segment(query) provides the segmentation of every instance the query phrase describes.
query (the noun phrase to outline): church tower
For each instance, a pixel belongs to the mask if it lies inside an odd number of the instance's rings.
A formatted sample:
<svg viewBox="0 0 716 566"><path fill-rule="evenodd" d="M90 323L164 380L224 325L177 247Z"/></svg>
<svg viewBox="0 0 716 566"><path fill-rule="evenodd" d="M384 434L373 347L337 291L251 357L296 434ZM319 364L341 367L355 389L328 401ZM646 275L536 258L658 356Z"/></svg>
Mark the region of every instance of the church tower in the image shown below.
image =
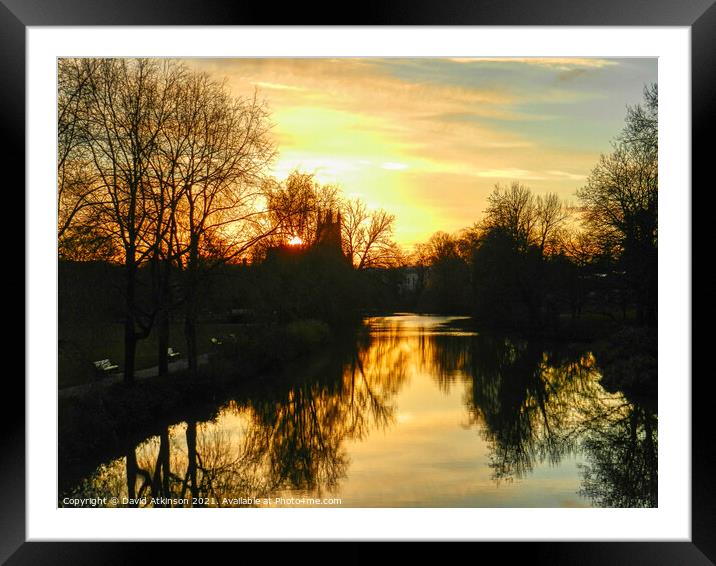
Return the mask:
<svg viewBox="0 0 716 566"><path fill-rule="evenodd" d="M316 245L326 248L331 249L343 254L341 232L341 215L339 211L334 215L333 210L328 210L323 217L319 211L316 238Z"/></svg>

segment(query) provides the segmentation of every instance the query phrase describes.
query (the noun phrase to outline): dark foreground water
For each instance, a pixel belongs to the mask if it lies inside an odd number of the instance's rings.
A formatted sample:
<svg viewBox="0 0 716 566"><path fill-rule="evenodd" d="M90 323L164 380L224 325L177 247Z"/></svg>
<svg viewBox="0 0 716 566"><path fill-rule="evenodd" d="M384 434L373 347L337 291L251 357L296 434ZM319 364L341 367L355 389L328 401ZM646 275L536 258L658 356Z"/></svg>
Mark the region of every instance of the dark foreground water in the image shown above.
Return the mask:
<svg viewBox="0 0 716 566"><path fill-rule="evenodd" d="M477 333L465 329L465 318L400 315L366 319L366 329L348 346L305 361L258 393L243 394L220 408L215 419L208 422L180 422L145 440L124 456L104 464L60 496L59 506L79 504L74 499L101 498L100 506L228 506L457 507L492 507L657 506L657 421L655 413L618 392L607 392L600 384L599 363L590 351Z"/></svg>

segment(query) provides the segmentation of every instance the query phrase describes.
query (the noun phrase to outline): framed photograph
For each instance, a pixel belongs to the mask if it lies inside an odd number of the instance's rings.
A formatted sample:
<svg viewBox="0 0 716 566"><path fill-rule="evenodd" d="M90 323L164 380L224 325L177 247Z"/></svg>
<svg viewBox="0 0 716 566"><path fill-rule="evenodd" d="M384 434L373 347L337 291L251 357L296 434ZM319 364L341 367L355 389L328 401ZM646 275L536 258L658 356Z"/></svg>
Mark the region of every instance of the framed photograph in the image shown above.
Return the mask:
<svg viewBox="0 0 716 566"><path fill-rule="evenodd" d="M54 562L123 562L137 541L497 541L508 555L528 554L532 560L571 563L589 554L593 563L712 563L716 556L707 415L708 384L691 370L691 186L705 168L706 134L712 114L716 10L710 2L606 4L597 16L586 3L494 6L454 2L437 6L374 6L351 22L306 22L307 13L279 22L261 11L247 18L232 6L178 3L169 12L131 2L111 7L77 0L57 3L4 1L0 11L5 57L4 124L14 143L7 162L26 163L26 385L13 384L26 407L6 425L2 557L12 564Z"/></svg>

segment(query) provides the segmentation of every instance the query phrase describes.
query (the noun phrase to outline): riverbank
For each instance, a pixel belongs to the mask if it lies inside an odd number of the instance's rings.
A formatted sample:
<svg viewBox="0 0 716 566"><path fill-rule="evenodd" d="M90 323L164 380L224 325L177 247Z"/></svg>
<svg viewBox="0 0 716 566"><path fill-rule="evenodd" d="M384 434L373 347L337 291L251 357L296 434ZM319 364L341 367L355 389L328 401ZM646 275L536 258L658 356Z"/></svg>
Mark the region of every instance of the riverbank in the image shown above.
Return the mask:
<svg viewBox="0 0 716 566"><path fill-rule="evenodd" d="M253 404L257 400L268 400L269 406L290 399L290 393L306 374L323 388L328 382L339 388L345 367L353 367L360 377L364 369L355 361L362 358L362 363L378 363L383 379L400 381L406 358L393 356L387 350L374 360L365 357L372 339L368 335L369 325L334 330L319 321L301 320L289 324L254 327L252 332L225 336L200 366L198 375L192 376L176 362L177 370L167 376L139 378L131 388L116 380L81 390L72 395L60 394L59 445L61 490L70 486L104 463L121 458L147 439L161 434L173 425L188 421L211 422L229 402ZM429 324L472 332L437 333L421 356L432 355L440 376L458 371L482 384L496 367L504 374L504 379L513 384L534 374L531 363L540 364L545 356L557 367L570 367L570 361L582 359L585 352L594 352L605 390L624 391L655 408L656 394L656 334L633 329L607 336L598 341L583 341L535 339L479 329L469 317L442 317L409 315L404 318L417 329ZM518 366L512 368L510 360L515 352L520 353ZM399 332L400 324L391 326L391 332ZM395 323L402 316L393 314L390 318ZM393 343L383 341L385 348ZM434 322L441 317L445 322Z"/></svg>
<svg viewBox="0 0 716 566"><path fill-rule="evenodd" d="M95 322L85 321L81 322L66 322L59 326L58 345L58 381L60 389L96 383L99 379L93 361L107 359L119 366L116 373L122 374L124 355L124 323ZM198 355L207 354L214 350L212 339L232 334L237 335L250 331L251 325L225 322L202 321L196 325ZM136 342L135 376L150 373L157 365L158 346L156 333L151 333L147 338ZM175 351L180 352L181 359L185 357L185 346L183 322L173 322L170 326L170 334L172 338L169 345ZM99 376L100 381L114 378L114 374Z"/></svg>
<svg viewBox="0 0 716 566"><path fill-rule="evenodd" d="M233 334L223 337L211 353L201 356L198 374L193 377L179 361L173 364L175 370L168 375L160 377L150 370L138 372L134 385L126 386L119 375L98 383L61 390L58 401L59 423L60 484L70 483L83 472L123 453L143 439L153 435L170 425L192 418L201 422L213 418L218 408L238 392L258 390L288 371L293 364L300 364L307 358L334 348L342 333L333 331L323 322L312 320L302 320L283 325L270 325L253 328L251 333Z"/></svg>
<svg viewBox="0 0 716 566"><path fill-rule="evenodd" d="M116 371L106 375L98 375L93 382L67 387L59 389L58 396L60 400L75 397L80 397L86 395L92 391L104 389L108 387L122 383L124 377L122 371ZM158 366L142 369L134 371L134 377L135 381L140 382L152 378L157 378L159 374L159 370ZM168 363L168 373L171 374L186 372L188 368L188 361L185 359L181 359ZM206 353L198 356L197 361L197 365L201 368L209 363L210 354Z"/></svg>
<svg viewBox="0 0 716 566"><path fill-rule="evenodd" d="M525 506L611 505L602 495L617 493L627 506L655 506L656 477L656 407L602 388L600 361L592 349L485 332L462 332L455 324L468 322L464 317L403 314L368 319L349 344L334 334L320 347L262 369L228 353L211 357L199 376L193 378L186 373L139 381L131 389L116 383L95 394L65 401L62 435L72 434L61 444L60 501L67 497L184 497L188 492L198 499L252 496L276 497L295 493L330 492L352 506L408 506L442 503L447 506L494 506L518 500ZM288 345L294 332L306 338L312 323L272 331L274 343L259 336L265 354L275 360L280 352L297 351ZM633 476L623 469L602 479L602 462L631 464L645 480L621 485L620 478ZM518 490L506 493L503 478L519 477ZM592 471L582 475L573 454ZM628 364L622 350L612 355ZM558 494L551 491L557 478L561 482Z"/></svg>

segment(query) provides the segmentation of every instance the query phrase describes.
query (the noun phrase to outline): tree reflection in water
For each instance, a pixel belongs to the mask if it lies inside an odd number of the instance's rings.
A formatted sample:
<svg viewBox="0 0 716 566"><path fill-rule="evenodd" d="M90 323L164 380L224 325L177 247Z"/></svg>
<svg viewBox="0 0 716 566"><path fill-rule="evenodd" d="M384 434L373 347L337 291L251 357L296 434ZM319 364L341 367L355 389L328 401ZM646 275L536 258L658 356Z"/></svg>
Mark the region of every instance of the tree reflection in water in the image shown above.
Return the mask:
<svg viewBox="0 0 716 566"><path fill-rule="evenodd" d="M129 498L123 505L173 505L172 501L148 503L149 498L189 499L191 505L244 505L237 497L253 499L301 494L319 498L337 492L350 467L347 442L365 440L373 431L393 428L396 421L394 400L413 374L429 374L443 393L462 383L469 423L479 428L489 448L492 476L497 482L525 477L541 462L557 465L566 455L580 455L581 494L597 506L620 507L656 506L657 502L657 421L655 403L632 399L620 392L607 392L600 383L603 371L592 353L509 337L480 334L449 327L413 326L406 330L396 319L370 319L370 332L361 333L347 352L322 356L301 364L294 372L238 395L217 413L222 424L196 419L161 430L156 436L127 451L125 457L100 468L73 491L83 497Z"/></svg>
<svg viewBox="0 0 716 566"><path fill-rule="evenodd" d="M387 428L394 420L394 407L389 403L400 389L405 378L405 354L398 341L373 341L364 334L346 358L321 357L308 367L302 367L300 377L290 375L259 391L238 396L218 412L226 420L234 416L235 429L228 430L206 423L193 421L167 428L128 452L124 459L100 468L73 491L84 496L92 492L98 497L118 497L123 504L130 506L171 506L165 499L188 499L195 505L238 505L236 498L255 500L288 492L310 494L316 497L333 492L346 474L349 462L344 445L345 439L360 440L373 430Z"/></svg>
<svg viewBox="0 0 716 566"><path fill-rule="evenodd" d="M476 335L461 342L466 350L456 355L456 341L446 341L440 337L425 342L426 347L437 351L428 357L439 366L446 359L446 365L432 372L445 388L446 377L456 372L455 363L462 364L460 370L472 377L465 400L473 423L480 427L491 448L491 465L495 480L521 478L531 472L536 464L546 461L556 466L567 454L581 453L587 463L581 465L582 483L580 494L591 499L595 505L606 507L649 507L657 505L657 419L654 402L632 400L622 392L608 393L600 384L602 373L592 353L555 348L540 343L501 336Z"/></svg>
<svg viewBox="0 0 716 566"><path fill-rule="evenodd" d="M111 494L121 498L126 494L129 500L120 502L127 506L152 506L156 507L175 506L174 500L190 501L193 506L205 506L210 497L220 502L225 497L234 497L238 490L242 493L249 493L258 488L260 479L249 473L228 432L205 424L198 424L194 421L188 421L185 426L177 426L167 429L129 452L126 459L127 492Z"/></svg>
<svg viewBox="0 0 716 566"><path fill-rule="evenodd" d="M582 467L583 479L581 493L602 507L654 507L658 506L657 463L657 420L655 412L629 402L620 412L609 415L597 426L591 427L582 443L588 464Z"/></svg>

